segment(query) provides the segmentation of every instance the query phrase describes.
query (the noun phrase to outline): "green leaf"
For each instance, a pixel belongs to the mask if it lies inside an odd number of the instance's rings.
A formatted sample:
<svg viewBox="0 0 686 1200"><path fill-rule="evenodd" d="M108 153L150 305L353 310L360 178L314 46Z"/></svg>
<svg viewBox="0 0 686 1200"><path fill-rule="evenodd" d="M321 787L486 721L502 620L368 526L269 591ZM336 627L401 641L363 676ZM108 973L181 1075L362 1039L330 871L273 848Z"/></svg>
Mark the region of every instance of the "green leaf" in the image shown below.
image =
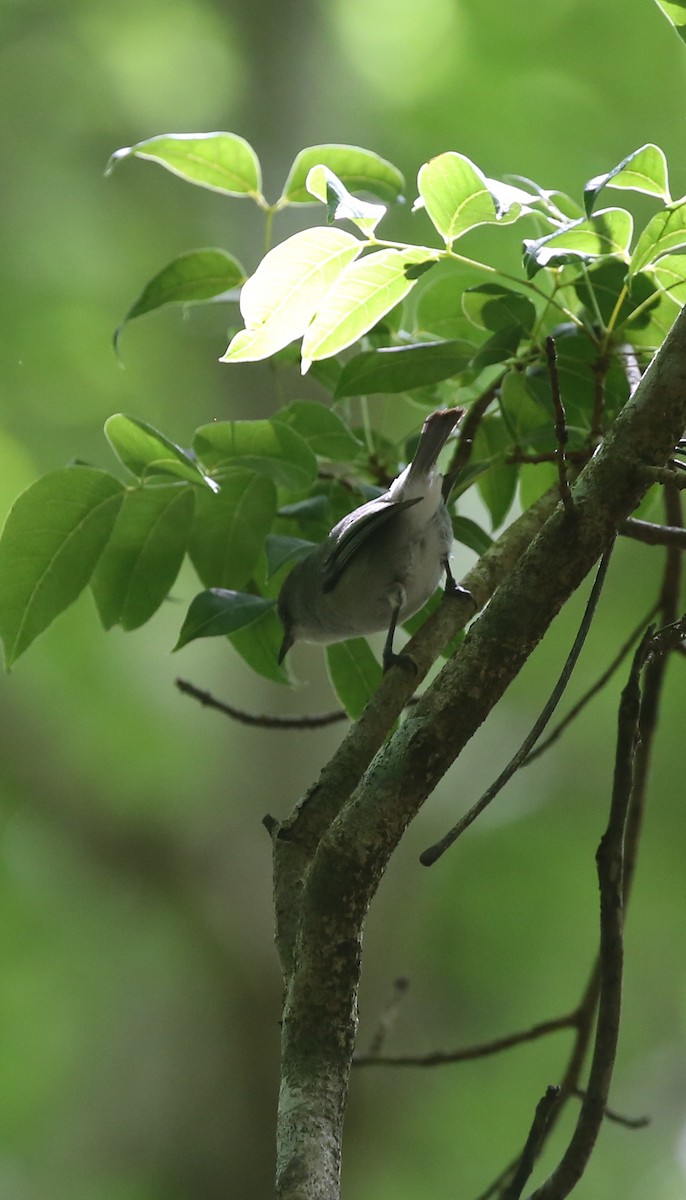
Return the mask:
<svg viewBox="0 0 686 1200"><path fill-rule="evenodd" d="M386 249L367 255L359 261L350 263L323 298L314 318L304 334L302 349L302 369L304 374L313 360L330 357L356 341L373 326L411 290L419 276L416 272L418 266L430 265L436 260L436 252L419 247L413 247L406 250Z"/></svg>
<svg viewBox="0 0 686 1200"><path fill-rule="evenodd" d="M274 682L288 684L290 679L286 666L278 664L278 654L283 638L283 629L274 609L267 610L253 623L231 635L230 641L236 651L255 672Z"/></svg>
<svg viewBox="0 0 686 1200"><path fill-rule="evenodd" d="M311 169L320 164L329 168L349 191L365 191L388 203L394 202L402 194L405 184L402 174L389 162L373 152L359 147L339 144L324 144L306 148L299 152L291 167L278 204L310 204L315 201L307 188L307 177Z"/></svg>
<svg viewBox="0 0 686 1200"><path fill-rule="evenodd" d="M240 306L246 328L234 336L221 361L225 362L252 361L268 357L302 336L324 298L344 270L363 249L365 243L343 230L322 227L300 231L269 251L241 291Z"/></svg>
<svg viewBox="0 0 686 1200"><path fill-rule="evenodd" d="M515 496L517 484L517 467L503 462L503 456L511 447L512 440L502 419L494 415L487 415L480 424L474 443L474 455L477 460L490 459L490 465L487 471L479 476L476 484L482 499L489 511L494 529L498 528L504 522Z"/></svg>
<svg viewBox="0 0 686 1200"><path fill-rule="evenodd" d="M124 466L136 477L142 479L150 475L165 474L203 485L216 491L216 484L202 472L189 454L152 426L134 417L119 413L112 416L105 422L104 430L111 447Z"/></svg>
<svg viewBox="0 0 686 1200"><path fill-rule="evenodd" d="M294 492L307 490L315 479L317 470L316 458L302 437L277 419L248 421L216 422L202 426L194 433L193 446L199 458L210 470L230 466L242 466L270 477L276 484Z"/></svg>
<svg viewBox="0 0 686 1200"><path fill-rule="evenodd" d="M427 342L409 346L386 347L361 353L348 361L344 367L335 393L336 397L353 396L383 392L390 393L408 392L415 388L430 385L452 377L464 370L473 357L475 348L468 342L454 340L442 342Z"/></svg>
<svg viewBox="0 0 686 1200"><path fill-rule="evenodd" d="M418 176L418 189L421 201L415 204L413 212L423 204L433 224L448 246L468 230L481 225L501 222L504 216L483 173L465 156L456 152L446 152L432 159L421 167ZM510 207L510 221L520 214L521 206Z"/></svg>
<svg viewBox="0 0 686 1200"><path fill-rule="evenodd" d="M654 277L665 294L669 296L677 306L682 306L686 301L686 258L681 255L668 255L661 258L655 263L650 265L650 274ZM644 276L637 276L638 280Z"/></svg>
<svg viewBox="0 0 686 1200"><path fill-rule="evenodd" d="M91 579L91 588L103 627L108 629L117 624L127 631L138 628L150 618L166 598L177 576L187 547L194 511L194 490L186 485L172 484L128 491L121 507L110 538L99 560Z"/></svg>
<svg viewBox="0 0 686 1200"><path fill-rule="evenodd" d="M529 279L545 266L558 265L576 259L591 260L606 255L616 255L628 262L628 253L633 231L633 220L630 213L623 209L611 208L600 211L590 218L574 221L558 231L535 240L524 240L524 261Z"/></svg>
<svg viewBox="0 0 686 1200"><path fill-rule="evenodd" d="M447 340L470 340L473 336L473 326L464 313L462 305L462 293L480 279L482 273L446 262L436 269L413 295L415 307L414 329L418 332Z"/></svg>
<svg viewBox="0 0 686 1200"><path fill-rule="evenodd" d="M379 222L387 211L387 206L375 204L358 199L347 190L340 179L326 165L318 164L309 171L306 182L308 192L327 206L329 221L349 219L368 237L372 236Z"/></svg>
<svg viewBox="0 0 686 1200"><path fill-rule="evenodd" d="M191 603L174 649L178 650L193 640L206 637L224 636L233 633L257 620L267 610L275 607L276 601L265 597L229 590L214 588L198 594Z"/></svg>
<svg viewBox="0 0 686 1200"><path fill-rule="evenodd" d="M469 518L459 515L452 515L453 532L455 539L475 552L479 556L483 555L494 542L489 535L475 522Z"/></svg>
<svg viewBox="0 0 686 1200"><path fill-rule="evenodd" d="M8 669L42 631L75 600L86 585L109 538L124 496L124 490L120 482L106 473L89 467L77 466L54 471L41 478L19 497L8 516L0 541L0 635L4 646L5 662Z"/></svg>
<svg viewBox="0 0 686 1200"><path fill-rule="evenodd" d="M382 677L382 670L365 639L359 638L326 646L326 656L328 673L335 693L351 719L357 719L378 687Z"/></svg>
<svg viewBox="0 0 686 1200"><path fill-rule="evenodd" d="M518 326L525 332L530 333L536 320L536 310L533 304L526 296L502 285L487 283L466 289L462 296L462 306L465 314L475 327L493 332L497 332L506 328Z"/></svg>
<svg viewBox="0 0 686 1200"><path fill-rule="evenodd" d="M151 279L115 331L114 342L116 349L125 324L142 315L170 304L201 303L238 287L244 282L246 275L243 267L233 256L219 249L203 249L182 254L176 258Z"/></svg>
<svg viewBox="0 0 686 1200"><path fill-rule="evenodd" d="M657 145L650 143L641 147L625 158L607 173L596 176L587 182L584 188L584 203L587 216L591 215L596 199L605 186L619 189L627 189L658 197L669 203L671 199L669 191L667 162L663 151Z"/></svg>
<svg viewBox="0 0 686 1200"><path fill-rule="evenodd" d="M504 363L515 356L523 334L522 326L516 325L505 327L500 329L484 342L473 357L472 366L479 371L490 365Z"/></svg>
<svg viewBox="0 0 686 1200"><path fill-rule="evenodd" d="M682 40L686 42L686 0L655 0L661 10Z"/></svg>
<svg viewBox="0 0 686 1200"><path fill-rule="evenodd" d="M258 158L250 144L240 136L225 131L199 134L171 134L157 136L118 150L112 156L106 169L106 175L111 174L115 166L125 158L135 157L156 162L183 179L196 185L231 196L247 196L261 200L261 172Z"/></svg>
<svg viewBox="0 0 686 1200"><path fill-rule="evenodd" d="M265 539L265 548L267 563L268 578L270 578L285 566L302 558L314 548L315 542L295 537L270 534Z"/></svg>
<svg viewBox="0 0 686 1200"><path fill-rule="evenodd" d="M522 372L518 370L510 370L505 375L500 386L500 408L507 426L515 440L521 444L526 445L532 435L545 428L553 437L553 422L550 415L532 396L527 386Z"/></svg>
<svg viewBox="0 0 686 1200"><path fill-rule="evenodd" d="M612 320L614 329L618 331L630 318L635 309L654 296L654 305L659 301L654 282L644 274L637 275L632 282L630 293L626 287L626 265L616 260L607 260L600 263L579 276L574 282L573 286L591 321L598 321L595 313L599 313L605 326ZM650 305L647 305L637 320L637 327L647 324L650 319Z"/></svg>
<svg viewBox="0 0 686 1200"><path fill-rule="evenodd" d="M276 491L272 478L244 468L232 467L222 477L221 490L215 495L208 492L199 493L197 497L196 516L189 547L189 556L202 583L207 587L235 589L244 587L254 571L260 556L265 538L272 524L276 511Z"/></svg>
<svg viewBox="0 0 686 1200"><path fill-rule="evenodd" d="M682 197L653 216L641 233L632 255L629 273L631 278L644 268L665 255L686 249L686 197Z"/></svg>
<svg viewBox="0 0 686 1200"><path fill-rule="evenodd" d="M322 404L309 401L294 401L274 415L273 420L282 422L301 436L316 456L339 462L357 458L363 444L357 439L339 416Z"/></svg>

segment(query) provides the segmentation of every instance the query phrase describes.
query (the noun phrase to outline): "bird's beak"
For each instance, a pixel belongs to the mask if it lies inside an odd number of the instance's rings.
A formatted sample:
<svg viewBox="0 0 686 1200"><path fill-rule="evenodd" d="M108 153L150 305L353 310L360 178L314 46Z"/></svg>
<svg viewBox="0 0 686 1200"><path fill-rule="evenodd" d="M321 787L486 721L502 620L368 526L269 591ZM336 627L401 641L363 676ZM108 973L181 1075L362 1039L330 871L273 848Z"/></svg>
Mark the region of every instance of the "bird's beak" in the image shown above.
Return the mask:
<svg viewBox="0 0 686 1200"><path fill-rule="evenodd" d="M291 632L287 631L284 635L279 651L277 660L279 665L281 665L287 653L293 644L295 640Z"/></svg>

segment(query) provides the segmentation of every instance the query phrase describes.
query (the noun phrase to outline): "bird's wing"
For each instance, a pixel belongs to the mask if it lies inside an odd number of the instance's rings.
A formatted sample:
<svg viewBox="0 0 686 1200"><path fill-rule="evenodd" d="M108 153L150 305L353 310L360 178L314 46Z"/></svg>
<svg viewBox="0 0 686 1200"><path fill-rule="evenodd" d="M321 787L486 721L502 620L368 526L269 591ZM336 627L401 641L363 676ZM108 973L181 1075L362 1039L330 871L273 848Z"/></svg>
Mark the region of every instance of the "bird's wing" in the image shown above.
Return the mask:
<svg viewBox="0 0 686 1200"><path fill-rule="evenodd" d="M399 501L390 502L381 498L370 501L360 509L350 515L350 520L344 517L339 526L340 531L327 557L324 567L323 591L327 592L333 590L350 560L372 535L392 517L401 511L419 502L423 497L419 496Z"/></svg>

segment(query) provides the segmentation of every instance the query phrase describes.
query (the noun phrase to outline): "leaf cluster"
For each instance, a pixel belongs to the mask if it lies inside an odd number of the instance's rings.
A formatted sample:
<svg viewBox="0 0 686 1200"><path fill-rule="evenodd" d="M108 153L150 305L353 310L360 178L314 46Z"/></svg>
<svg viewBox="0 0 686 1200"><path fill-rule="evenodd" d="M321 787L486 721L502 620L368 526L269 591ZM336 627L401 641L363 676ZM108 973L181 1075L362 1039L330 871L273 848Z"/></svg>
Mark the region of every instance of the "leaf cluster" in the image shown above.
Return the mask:
<svg viewBox="0 0 686 1200"><path fill-rule="evenodd" d="M294 401L268 419L216 422L198 427L186 449L135 416L114 415L104 430L127 479L81 463L52 472L30 487L13 507L0 542L0 630L8 666L89 585L104 627L138 628L164 603L187 554L204 589L193 599L180 631L177 648L199 637L225 636L254 670L277 682L289 680L276 658L281 633L274 602L286 572L341 516L387 485L409 459L413 445L389 443L374 427L372 397L396 397L420 411L457 403L470 409L471 425L454 452L455 499L475 486L491 517L489 531L463 515L454 514L455 537L481 555L518 497L524 508L547 488L556 451L555 412L544 343L554 335L570 456L589 457L630 394L630 361L639 363L660 345L686 296L686 197L671 199L666 158L657 145L644 145L584 187L582 202L524 178L490 179L463 154L449 150L420 167L413 210L422 232L415 243L384 240L378 227L406 189L401 171L374 152L353 146L319 145L299 152L274 203L263 196L260 162L251 145L232 133L159 136L115 152L107 171L129 157L156 162L193 185L252 201L263 214L269 241L274 217L289 206L309 205L323 220L270 247L251 273L224 248L205 248L181 254L148 281L114 334L118 345L125 324L168 304L237 304L242 322L221 359L227 364L272 358L286 370L295 363L318 378L326 402ZM378 683L379 667L365 641L331 647L327 657L334 686L349 712L358 713ZM522 222L526 227L520 273L464 252L464 243L478 227L494 231L488 248L498 250L499 229ZM656 210L638 231L630 209L600 205L609 191L648 195Z"/></svg>

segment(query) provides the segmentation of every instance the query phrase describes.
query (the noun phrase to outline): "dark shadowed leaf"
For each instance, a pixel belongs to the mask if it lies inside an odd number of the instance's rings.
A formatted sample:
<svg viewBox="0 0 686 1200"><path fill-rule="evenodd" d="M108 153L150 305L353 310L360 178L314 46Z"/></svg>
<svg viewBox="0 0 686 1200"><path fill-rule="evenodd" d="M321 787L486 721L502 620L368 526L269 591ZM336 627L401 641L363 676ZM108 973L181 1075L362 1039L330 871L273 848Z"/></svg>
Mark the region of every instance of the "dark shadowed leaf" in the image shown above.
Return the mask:
<svg viewBox="0 0 686 1200"><path fill-rule="evenodd" d="M228 590L215 588L199 593L192 601L182 627L175 649L176 651L196 638L223 636L233 633L257 620L267 610L275 607L275 600L260 596Z"/></svg>
<svg viewBox="0 0 686 1200"><path fill-rule="evenodd" d="M411 346L386 347L361 353L348 361L343 368L335 393L339 397L352 396L382 392L398 393L433 384L454 376L466 368L474 354L474 346L464 341L453 340L449 341L419 343Z"/></svg>
<svg viewBox="0 0 686 1200"><path fill-rule="evenodd" d="M111 447L124 466L136 477L142 479L151 475L170 475L215 489L214 481L204 475L192 457L151 425L134 417L119 413L112 416L105 422L104 430Z"/></svg>
<svg viewBox="0 0 686 1200"><path fill-rule="evenodd" d="M274 483L267 475L243 468L231 468L223 476L219 493L199 492L197 496L196 517L190 540L189 555L201 581L207 587L238 589L246 585L256 567L266 535L271 527L276 510L276 491Z"/></svg>
<svg viewBox="0 0 686 1200"><path fill-rule="evenodd" d="M193 446L200 460L211 470L232 466L242 466L270 477L276 484L294 492L306 490L315 479L317 469L316 458L302 437L278 420L248 420L229 422L217 422L202 426L194 433Z"/></svg>
<svg viewBox="0 0 686 1200"><path fill-rule="evenodd" d="M357 719L378 687L382 677L382 670L365 639L359 638L329 645L326 649L327 670L335 693L351 719Z"/></svg>

